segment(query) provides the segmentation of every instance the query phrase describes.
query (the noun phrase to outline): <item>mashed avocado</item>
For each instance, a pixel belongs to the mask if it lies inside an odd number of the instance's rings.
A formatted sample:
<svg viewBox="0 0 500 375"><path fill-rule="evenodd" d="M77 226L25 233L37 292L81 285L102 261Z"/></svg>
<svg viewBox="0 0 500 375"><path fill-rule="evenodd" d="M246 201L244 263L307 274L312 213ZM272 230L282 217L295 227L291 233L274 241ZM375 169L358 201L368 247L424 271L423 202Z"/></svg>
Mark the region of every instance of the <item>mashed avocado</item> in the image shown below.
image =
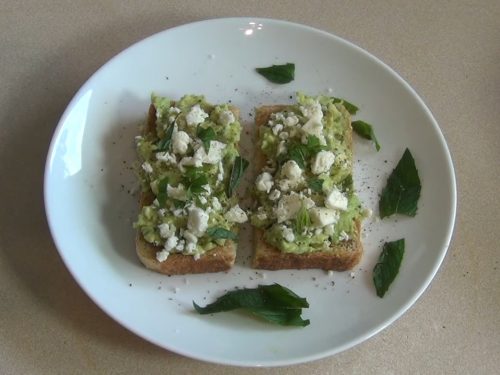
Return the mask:
<svg viewBox="0 0 500 375"><path fill-rule="evenodd" d="M267 163L256 181L254 192L258 205L251 218L252 224L265 230L265 240L282 251L293 253L303 253L317 251L330 251L333 245L357 236L355 222L363 216L362 208L353 188L350 114L341 103L334 103L334 99L326 96L313 97L297 93L297 104L288 106L281 112L271 114L268 123L259 128L260 147L267 159Z"/></svg>
<svg viewBox="0 0 500 375"><path fill-rule="evenodd" d="M239 208L235 197L228 197L226 191L233 165L239 155L236 147L240 137L241 125L228 104L213 105L205 101L203 96L187 95L177 102L166 98L152 95L152 103L156 110L156 122L148 125L143 135L136 137L136 149L140 161L137 166L137 173L141 182L143 195L149 197L147 204L143 206L134 225L142 234L146 241L162 248L157 254L157 260L162 261L175 252L196 257L217 246L223 245L227 238L235 238L236 224L244 222L247 218L245 212Z"/></svg>

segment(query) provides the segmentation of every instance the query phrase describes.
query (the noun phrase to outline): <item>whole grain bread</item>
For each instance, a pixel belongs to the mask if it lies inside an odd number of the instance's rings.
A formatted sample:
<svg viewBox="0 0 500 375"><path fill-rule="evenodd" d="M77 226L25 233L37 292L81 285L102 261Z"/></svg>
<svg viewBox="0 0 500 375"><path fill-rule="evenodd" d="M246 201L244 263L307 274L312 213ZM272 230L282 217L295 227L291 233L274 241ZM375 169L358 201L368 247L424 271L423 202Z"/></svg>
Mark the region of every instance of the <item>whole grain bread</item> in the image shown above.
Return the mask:
<svg viewBox="0 0 500 375"><path fill-rule="evenodd" d="M301 254L289 253L284 252L267 243L264 238L264 230L255 228L255 246L253 262L253 268L274 270L285 269L319 269L339 271L343 271L351 269L359 262L362 256L363 250L362 244L360 239L361 227L361 220L357 220L355 224L356 231L349 240L334 244L329 251L324 251L310 252ZM267 123L271 114L285 110L288 107L284 105L274 105L261 107L256 109L255 124L257 129ZM261 152L260 147L256 147L256 153L255 157L257 170L261 170L265 166L266 160L265 155ZM352 129L349 121L349 129L346 139L352 150Z"/></svg>
<svg viewBox="0 0 500 375"><path fill-rule="evenodd" d="M170 275L175 275L201 273L208 273L226 271L231 268L234 263L236 256L236 244L230 240L226 240L224 246L218 246L208 251L197 259L190 255L185 255L178 253L172 253L164 262L159 262L156 258L156 253L163 249L146 241L138 229L136 236L136 252L140 260L144 265L147 268L160 273ZM143 133L154 132L156 124L156 108L151 104L149 109L147 122ZM151 191L141 192L139 202L140 208L147 205L151 204L155 197ZM229 108L234 114L236 119L239 117L239 110L234 107Z"/></svg>

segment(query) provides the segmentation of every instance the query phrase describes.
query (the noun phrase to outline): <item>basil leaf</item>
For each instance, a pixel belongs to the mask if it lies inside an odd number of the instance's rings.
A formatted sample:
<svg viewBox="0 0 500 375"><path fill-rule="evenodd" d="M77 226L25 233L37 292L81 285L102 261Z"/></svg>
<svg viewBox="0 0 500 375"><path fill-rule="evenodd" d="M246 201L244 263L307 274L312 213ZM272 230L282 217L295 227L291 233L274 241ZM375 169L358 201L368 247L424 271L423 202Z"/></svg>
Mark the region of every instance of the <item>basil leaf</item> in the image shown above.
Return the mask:
<svg viewBox="0 0 500 375"><path fill-rule="evenodd" d="M186 203L186 202L180 200L174 199L172 199L174 206L176 209L183 208L184 208L184 207Z"/></svg>
<svg viewBox="0 0 500 375"><path fill-rule="evenodd" d="M283 65L273 65L269 67L260 68L256 68L256 71L270 81L274 83L283 84L288 83L294 80L295 64L291 63L287 63Z"/></svg>
<svg viewBox="0 0 500 375"><path fill-rule="evenodd" d="M231 197L233 193L238 185L242 176L249 165L249 162L243 158L238 155L235 159L231 173L226 193L228 197Z"/></svg>
<svg viewBox="0 0 500 375"><path fill-rule="evenodd" d="M159 183L158 184L158 193L157 197L160 207L165 207L167 198L168 197L167 192L168 178L166 177L162 179L161 179Z"/></svg>
<svg viewBox="0 0 500 375"><path fill-rule="evenodd" d="M371 140L374 142L377 151L381 150L380 149L380 145L378 142L373 130L373 127L369 124L363 121L359 120L352 122L352 127L355 132L362 137L366 139Z"/></svg>
<svg viewBox="0 0 500 375"><path fill-rule="evenodd" d="M416 215L417 209L417 204L420 196L421 184L414 160L409 150L410 149L406 149L401 159L389 177L386 185L382 192L379 202L379 209L380 217L383 218L396 213L404 214L412 217Z"/></svg>
<svg viewBox="0 0 500 375"><path fill-rule="evenodd" d="M310 227L311 223L310 217L308 211L304 205L302 205L300 209L297 213L295 219L295 230L297 234L302 234L305 228Z"/></svg>
<svg viewBox="0 0 500 375"><path fill-rule="evenodd" d="M238 236L234 233L226 229L219 227L211 227L213 228L208 228L206 231L207 235L213 238L214 239L227 239L236 240Z"/></svg>
<svg viewBox="0 0 500 375"><path fill-rule="evenodd" d="M309 159L318 153L319 151L327 149L327 147L320 144L319 138L313 135L307 135L307 143L305 144L297 142L293 142L288 146L288 150L287 155L279 159L283 162L286 159L290 160L294 160L298 164L300 168L305 169L307 163Z"/></svg>
<svg viewBox="0 0 500 375"><path fill-rule="evenodd" d="M165 137L160 140L157 144L157 150L160 151L168 151L170 147L172 139L173 131L175 127L175 123L179 115L179 113L175 118L170 124L166 130L166 132Z"/></svg>
<svg viewBox="0 0 500 375"><path fill-rule="evenodd" d="M344 99L340 98L335 98L334 96L333 101L333 103L338 103L342 104L351 115L355 115L357 112L359 108L355 105L351 103Z"/></svg>
<svg viewBox="0 0 500 375"><path fill-rule="evenodd" d="M278 284L271 285L260 285L256 288L252 289L248 288L231 291L220 297L214 302L204 307L199 306L193 300L193 305L196 311L201 314L207 314L238 309L243 309L272 323L291 326L305 326L309 324L309 320L304 320L300 317L303 308L309 307L307 300L300 297L290 290Z"/></svg>
<svg viewBox="0 0 500 375"><path fill-rule="evenodd" d="M308 180L308 185L310 189L314 192L322 192L322 188L324 180L315 178L312 178Z"/></svg>
<svg viewBox="0 0 500 375"><path fill-rule="evenodd" d="M184 177L182 182L186 189L187 194L188 198L191 198L207 191L204 186L208 184L208 180L202 168L190 167L185 167Z"/></svg>
<svg viewBox="0 0 500 375"><path fill-rule="evenodd" d="M383 250L373 270L373 279L377 294L381 298L383 297L391 284L397 276L403 258L405 246L405 240L403 239L391 242L386 242L383 247Z"/></svg>
<svg viewBox="0 0 500 375"><path fill-rule="evenodd" d="M327 149L326 145L321 145L319 138L313 135L308 135L307 138L307 142L306 146L310 157L315 155L316 154L320 151L325 150Z"/></svg>
<svg viewBox="0 0 500 375"><path fill-rule="evenodd" d="M215 131L211 127L203 128L202 127L198 127L197 132L197 136L202 142L205 149L205 152L208 154L210 147L210 142L215 139L216 135Z"/></svg>

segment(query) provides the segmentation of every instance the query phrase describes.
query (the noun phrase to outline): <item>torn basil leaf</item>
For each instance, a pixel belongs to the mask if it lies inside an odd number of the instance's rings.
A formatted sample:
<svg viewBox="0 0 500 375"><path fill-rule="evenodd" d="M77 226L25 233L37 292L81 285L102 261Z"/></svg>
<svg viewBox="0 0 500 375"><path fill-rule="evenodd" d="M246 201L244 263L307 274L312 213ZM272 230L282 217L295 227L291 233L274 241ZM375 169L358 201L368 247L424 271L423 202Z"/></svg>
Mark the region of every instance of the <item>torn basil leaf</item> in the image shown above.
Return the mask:
<svg viewBox="0 0 500 375"><path fill-rule="evenodd" d="M213 238L214 239L227 239L236 240L238 236L234 233L226 229L219 227L211 227L213 228L208 228L206 231L207 235Z"/></svg>
<svg viewBox="0 0 500 375"><path fill-rule="evenodd" d="M295 64L291 63L287 63L282 65L273 65L269 67L257 68L256 69L257 72L268 80L274 83L281 84L290 83L293 79L294 81Z"/></svg>
<svg viewBox="0 0 500 375"><path fill-rule="evenodd" d="M165 207L167 198L167 192L168 178L166 177L162 179L161 179L158 184L158 192L157 197L160 207Z"/></svg>
<svg viewBox="0 0 500 375"><path fill-rule="evenodd" d="M249 162L243 158L238 155L235 159L231 173L226 193L228 197L231 197L238 185L242 176L249 165Z"/></svg>
<svg viewBox="0 0 500 375"><path fill-rule="evenodd" d="M374 142L377 151L381 150L380 149L380 145L378 142L373 130L373 127L369 124L363 121L359 120L352 122L352 127L355 132L362 137L366 139L371 140Z"/></svg>
<svg viewBox="0 0 500 375"><path fill-rule="evenodd" d="M412 217L416 215L417 209L417 204L420 196L421 184L418 172L415 165L415 162L409 150L410 149L406 149L401 159L389 177L386 185L382 192L379 202L379 211L381 219L396 213L407 215Z"/></svg>
<svg viewBox="0 0 500 375"><path fill-rule="evenodd" d="M344 99L340 98L335 98L334 96L333 101L333 103L338 103L342 104L351 115L355 115L357 112L359 108L355 105L351 103Z"/></svg>
<svg viewBox="0 0 500 375"><path fill-rule="evenodd" d="M391 242L386 242L383 247L383 250L373 270L373 279L377 294L381 298L383 298L389 287L396 277L399 271L404 254L405 246L405 240L403 239Z"/></svg>
<svg viewBox="0 0 500 375"><path fill-rule="evenodd" d="M204 147L207 154L209 153L210 146L210 142L215 139L216 135L215 131L210 127L205 128L199 127L198 126L197 132L197 136L202 142Z"/></svg>
<svg viewBox="0 0 500 375"><path fill-rule="evenodd" d="M321 144L319 138L313 135L307 135L307 143L305 144L298 142L292 142L288 147L288 151L285 156L280 158L281 161L284 162L284 160L294 160L298 164L301 169L305 169L306 165L310 158L316 155L319 151L328 149L327 147Z"/></svg>
<svg viewBox="0 0 500 375"><path fill-rule="evenodd" d="M295 218L295 232L299 235L303 233L304 229L309 227L311 224L311 220L308 211L304 205L302 203L302 205Z"/></svg>
<svg viewBox="0 0 500 375"><path fill-rule="evenodd" d="M314 192L322 192L322 188L324 180L316 178L312 178L308 180L308 187Z"/></svg>
<svg viewBox="0 0 500 375"><path fill-rule="evenodd" d="M167 128L165 134L165 135L157 144L157 150L162 152L167 151L169 150L172 140L173 131L175 127L175 123L179 115L177 115L177 116L170 124Z"/></svg>
<svg viewBox="0 0 500 375"><path fill-rule="evenodd" d="M300 297L289 289L278 284L271 285L260 285L256 288L248 288L231 291L220 297L214 302L204 307L199 306L193 300L193 305L196 311L201 314L208 314L239 309L243 309L269 322L281 325L290 326L307 326L310 322L301 318L302 308L308 308L309 304L305 298Z"/></svg>

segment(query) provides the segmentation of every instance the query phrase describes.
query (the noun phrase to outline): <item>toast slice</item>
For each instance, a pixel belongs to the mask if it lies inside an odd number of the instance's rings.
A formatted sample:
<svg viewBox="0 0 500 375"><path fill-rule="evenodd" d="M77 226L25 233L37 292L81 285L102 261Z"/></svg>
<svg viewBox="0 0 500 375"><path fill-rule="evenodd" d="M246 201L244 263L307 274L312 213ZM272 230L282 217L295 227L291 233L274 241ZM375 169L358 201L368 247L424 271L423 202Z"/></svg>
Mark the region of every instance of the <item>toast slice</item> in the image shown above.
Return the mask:
<svg viewBox="0 0 500 375"><path fill-rule="evenodd" d="M353 230L348 239L331 244L328 249L304 252L300 253L282 251L277 247L269 243L265 238L266 228L255 228L255 246L253 262L253 268L274 270L287 269L320 269L338 271L343 271L351 269L359 262L362 257L363 251L362 243L360 238L362 215L359 215L354 221L353 226ZM274 105L270 106L264 106L256 109L255 124L260 135L260 128L266 125L270 119L271 114L281 112L290 109L290 106L282 105ZM343 115L348 118L347 127L343 141L352 152L352 128L350 124L350 116L347 111L343 110ZM267 158L259 146L257 147L255 158L257 171L262 170L266 166Z"/></svg>
<svg viewBox="0 0 500 375"><path fill-rule="evenodd" d="M236 243L229 239L223 240L224 244L220 244L196 256L179 252L171 252L165 260L160 261L157 256L164 248L158 244L148 242L145 238L141 228L138 228L136 235L136 252L139 259L146 268L163 274L172 275L176 275L202 273L208 273L226 271L231 268L234 263L236 256ZM143 136L155 133L157 125L157 111L155 105L151 104L149 108L147 121L143 131ZM139 204L141 210L144 207L152 205L157 197L150 189L143 189L140 195ZM237 121L239 117L239 110L235 107L229 106L229 110L233 113L234 117ZM232 225L231 231L236 233L238 230L237 225ZM172 165L171 168L177 168L178 166Z"/></svg>

